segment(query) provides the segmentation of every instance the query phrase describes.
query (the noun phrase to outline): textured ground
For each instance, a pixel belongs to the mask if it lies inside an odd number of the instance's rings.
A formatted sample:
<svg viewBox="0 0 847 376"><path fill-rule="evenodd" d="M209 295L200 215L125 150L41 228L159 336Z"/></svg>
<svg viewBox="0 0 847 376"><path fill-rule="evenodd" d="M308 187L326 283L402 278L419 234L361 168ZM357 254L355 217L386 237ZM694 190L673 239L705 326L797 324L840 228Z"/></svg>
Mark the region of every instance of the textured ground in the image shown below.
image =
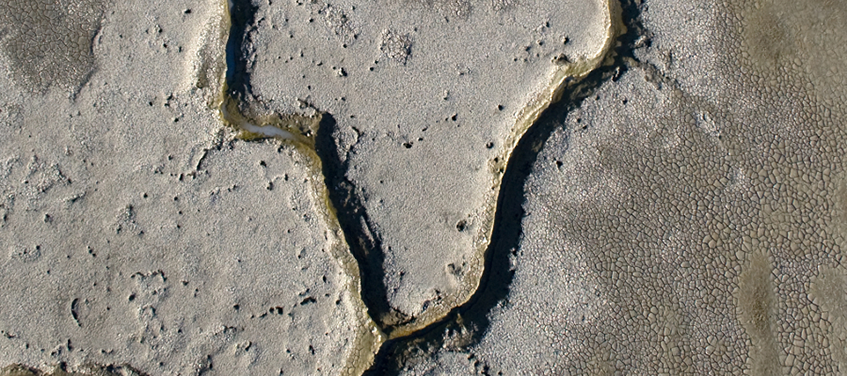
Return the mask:
<svg viewBox="0 0 847 376"><path fill-rule="evenodd" d="M479 279L480 253L487 246L491 207L496 199L498 172L492 168L508 149L507 140L515 128L518 114L549 81L558 57L575 59L596 54L605 43L608 12L600 1L538 1L517 3L501 2L440 1L431 4L399 2L310 2L257 4L252 27L248 27L242 46L249 83L248 101L280 113L299 113L304 105L332 114L334 121L331 131L338 167L329 178L351 188L352 205L340 205L342 211L356 211L341 219L355 224L357 236L367 239L372 256L362 265L372 277L366 281L365 291L382 291L371 300L382 306L377 321L396 327L420 327L466 299Z"/></svg>
<svg viewBox="0 0 847 376"><path fill-rule="evenodd" d="M845 372L843 310L845 299L843 252L845 245L844 188L846 127L844 73L837 62L845 55L829 47L847 40L844 7L834 3L810 5L779 1L766 4L703 2L693 5L659 1L649 2L640 16L652 39L634 50L634 60L625 61L626 71L613 81L607 81L555 125L526 180L522 239L509 263L514 274L507 296L487 315L488 329L477 344L458 350L439 350L404 374L460 374L472 371L509 374L606 374L620 371L639 374L839 374Z"/></svg>
<svg viewBox="0 0 847 376"><path fill-rule="evenodd" d="M281 369L291 374L338 373L345 367L361 326L354 306L358 296L341 264L332 253L336 237L321 216L323 203L313 200L309 161L291 147L272 142L247 143L233 140L199 92L190 91L191 55L211 12L207 2L145 4L117 3L107 7L92 47L71 51L50 36L52 25L37 25L32 33L45 37L20 36L30 54L49 55L58 52L80 55L78 61L97 60L92 72L51 71L54 76L17 71L16 38L8 23L5 50L12 71L2 76L4 92L0 98L0 246L0 362L43 366L64 362L73 367L85 363L128 364L147 374L278 374ZM74 69L89 69L70 59ZM51 64L69 63L61 58Z"/></svg>
<svg viewBox="0 0 847 376"><path fill-rule="evenodd" d="M0 252L0 366L17 363L64 375L63 369L80 374L358 374L375 360L371 374L839 374L847 371L847 267L843 263L847 218L845 51L847 7L836 1L624 1L625 32L611 57L591 75L566 81L564 97L510 150L522 109L549 83L552 72L602 48L611 17L607 2L436 1L391 3L241 1L229 12L217 1L132 2L0 0L0 85ZM230 95L249 120L275 113L320 120L315 149L276 140L243 141L224 122L216 105L228 68ZM10 365L0 375L31 375L38 371Z"/></svg>

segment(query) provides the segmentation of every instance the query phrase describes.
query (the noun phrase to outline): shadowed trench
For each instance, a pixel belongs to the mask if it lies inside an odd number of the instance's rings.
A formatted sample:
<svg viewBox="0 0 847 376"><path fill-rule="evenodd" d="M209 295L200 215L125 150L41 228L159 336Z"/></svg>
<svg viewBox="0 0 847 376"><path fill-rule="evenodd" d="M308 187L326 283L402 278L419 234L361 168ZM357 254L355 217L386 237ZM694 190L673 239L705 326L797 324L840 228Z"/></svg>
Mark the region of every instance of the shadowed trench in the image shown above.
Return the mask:
<svg viewBox="0 0 847 376"><path fill-rule="evenodd" d="M453 309L442 319L409 335L389 340L380 348L373 365L366 373L370 375L397 374L408 359L418 353L442 347L445 343L445 333L471 332L470 340L462 344L468 347L479 342L489 327L488 313L507 297L514 273L509 259L516 254L522 235L521 222L524 215L524 186L532 170L532 166L550 135L561 126L568 113L576 108L602 84L615 79L627 68L626 59L632 58L632 50L637 40L644 44L644 34L640 19L640 5L633 1L625 1L621 4L627 33L619 37L613 64L598 68L582 80L568 82L560 101L551 105L535 123L521 137L506 167L497 201L492 237L485 253L485 268L478 288L467 302ZM322 163L322 172L332 206L351 252L360 270L362 297L370 316L388 337L393 330L414 319L394 310L388 302L383 265L385 257L382 240L364 207L355 186L346 177L349 166L333 136L339 128L332 114L323 113L315 141L315 150ZM250 73L244 56L249 43L249 29L254 21L257 8L248 0L234 2L231 7L232 29L227 46L227 74L228 94L242 102L251 98Z"/></svg>
<svg viewBox="0 0 847 376"><path fill-rule="evenodd" d="M386 293L387 289L384 283L385 274L383 270L384 253L380 235L376 232L360 199L355 192L355 186L344 177L348 167L339 154L333 134L338 126L332 114L323 112L319 129L315 137L315 150L321 162L322 172L333 208L350 249L359 266L361 283L362 299L368 308L368 314L387 335L392 329L409 321L408 317L390 307ZM240 109L249 111L252 106L262 104L254 102L251 85L251 73L246 56L249 52L251 28L256 21L256 13L259 8L249 0L234 0L230 6L231 28L226 47L226 60L227 64L226 77L226 95L238 101Z"/></svg>
<svg viewBox="0 0 847 376"><path fill-rule="evenodd" d="M619 37L620 45L616 48L614 63L597 69L579 82L569 84L565 90L560 101L552 104L524 134L516 146L507 165L498 197L491 241L485 253L485 268L478 288L466 303L454 308L442 319L408 336L389 340L382 347L377 355L373 366L364 374L369 375L397 375L410 359L443 347L453 334L470 333L470 339L460 345L467 348L480 342L490 326L488 315L501 301L507 298L515 271L512 267L510 259L516 255L523 235L521 224L525 213L523 207L526 201L524 187L535 163L546 142L555 130L563 126L566 116L594 93L601 85L610 80L614 81L628 69L627 60L633 57L632 53L636 43L648 43L640 18L642 6L634 1L626 0L621 3L623 20L628 32Z"/></svg>
<svg viewBox="0 0 847 376"><path fill-rule="evenodd" d="M248 28L255 23L255 15L258 7L252 4L251 0L232 0L230 4L229 14L230 18L231 26L226 46L226 81L228 93L236 98L243 98L244 95L251 93L250 81L245 50L249 41Z"/></svg>
<svg viewBox="0 0 847 376"><path fill-rule="evenodd" d="M384 283L385 273L383 267L385 257L380 236L377 232L373 231L373 226L365 209L355 191L355 186L344 176L349 164L343 161L338 152L336 141L332 136L338 125L332 115L324 113L316 139L316 151L322 163L323 174L331 203L335 209L337 218L351 252L358 263L362 282L362 298L368 308L370 316L388 336L393 327L404 322L404 318L390 307L386 293L387 289Z"/></svg>

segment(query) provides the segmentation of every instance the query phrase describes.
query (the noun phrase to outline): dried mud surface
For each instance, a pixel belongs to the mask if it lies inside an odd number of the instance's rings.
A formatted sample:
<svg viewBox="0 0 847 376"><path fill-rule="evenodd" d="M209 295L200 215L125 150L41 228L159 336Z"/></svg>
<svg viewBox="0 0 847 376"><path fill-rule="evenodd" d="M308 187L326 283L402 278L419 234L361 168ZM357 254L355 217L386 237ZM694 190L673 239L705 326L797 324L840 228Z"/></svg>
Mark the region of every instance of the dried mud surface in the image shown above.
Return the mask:
<svg viewBox="0 0 847 376"><path fill-rule="evenodd" d="M840 46L847 42L847 8L835 1L752 0L739 2L576 1L565 4L455 1L393 3L218 1L153 2L145 10L124 2L4 2L0 3L0 49L6 90L0 97L0 249L9 251L0 264L0 366L0 375L283 374L749 374L838 374L847 369L844 347L847 270L843 264L847 198L844 151L847 96Z"/></svg>

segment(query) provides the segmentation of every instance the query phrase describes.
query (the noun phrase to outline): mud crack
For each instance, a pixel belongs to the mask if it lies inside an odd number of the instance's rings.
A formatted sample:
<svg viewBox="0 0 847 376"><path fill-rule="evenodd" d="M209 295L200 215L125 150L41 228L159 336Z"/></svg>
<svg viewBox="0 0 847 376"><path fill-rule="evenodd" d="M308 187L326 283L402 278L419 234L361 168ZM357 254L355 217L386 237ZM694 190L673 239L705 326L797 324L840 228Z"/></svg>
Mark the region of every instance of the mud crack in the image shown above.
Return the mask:
<svg viewBox="0 0 847 376"><path fill-rule="evenodd" d="M475 242L477 265L470 268L469 279L474 281L462 299L440 310L427 311L419 317L407 317L393 310L388 303L384 281L382 241L355 193L353 184L342 173L347 167L332 136L336 124L333 117L302 100L298 114L281 114L270 110L252 95L246 58L250 35L248 30L254 22L256 8L247 0L233 1L227 9L226 71L218 73L223 83L219 94L211 103L225 124L237 131L239 139L250 140L273 138L294 146L309 160L313 199L334 236L332 251L350 277L349 290L362 299L358 303L361 332L354 341L354 350L345 369L345 374L380 374L396 371L413 350L443 345L445 331L468 333L466 345L477 339L486 329L485 314L504 297L511 280L508 257L520 235L522 188L531 163L556 125L554 120L575 107L604 81L615 78L625 66L624 58L640 30L623 21L621 5L618 0L601 0L606 12L604 45L593 55L571 62L564 58L556 62L550 74L548 84L520 111L499 155L489 167L492 176L493 198L486 208L483 229ZM626 4L628 14L635 12L635 6Z"/></svg>
<svg viewBox="0 0 847 376"><path fill-rule="evenodd" d="M517 251L522 233L521 222L524 215L523 206L525 200L523 188L534 164L545 142L556 129L562 126L561 120L570 112L580 107L582 102L589 97L605 82L616 81L625 71L635 68L642 68L644 64L634 58L633 50L650 45L650 33L643 28L641 20L641 2L636 0L614 1L613 5L610 1L610 9L617 9L621 29L608 42L608 49L599 63L579 76L565 76L561 78L561 86L550 91L550 101L546 106L533 109L530 105L525 112L535 114L526 121L524 132L514 134L514 146L502 168L502 178L492 225L491 240L485 252L485 267L477 289L468 301L454 308L440 320L407 336L389 339L381 348L373 366L364 374L369 375L398 374L408 363L437 349L452 348L467 348L480 341L489 326L487 315L506 298L515 272L511 262Z"/></svg>
<svg viewBox="0 0 847 376"><path fill-rule="evenodd" d="M302 114L281 114L267 110L252 94L245 56L249 36L248 29L254 22L256 7L248 0L230 2L226 14L228 32L226 46L226 69L216 74L224 83L220 86L220 93L210 103L211 107L218 112L223 123L238 132L237 138L246 141L274 138L295 147L304 158L308 171L311 188L310 197L327 227L330 252L339 263L347 277L346 290L351 293L358 326L356 337L351 340L352 348L342 372L347 375L360 375L373 364L373 358L385 338L380 328L371 318L369 305L362 301L362 289L361 276L366 275L360 271L359 262L350 252L345 237L345 232L340 225L323 175L324 163L315 151L316 136L323 123L331 119L329 115L316 110L306 103L301 103Z"/></svg>

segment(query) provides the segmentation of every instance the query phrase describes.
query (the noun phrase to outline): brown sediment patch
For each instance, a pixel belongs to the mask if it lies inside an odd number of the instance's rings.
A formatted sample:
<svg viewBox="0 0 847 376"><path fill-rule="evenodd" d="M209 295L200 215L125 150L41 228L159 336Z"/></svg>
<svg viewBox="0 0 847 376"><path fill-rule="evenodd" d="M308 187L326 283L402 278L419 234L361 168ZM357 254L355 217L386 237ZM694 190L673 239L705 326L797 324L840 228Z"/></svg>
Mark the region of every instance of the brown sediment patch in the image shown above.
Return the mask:
<svg viewBox="0 0 847 376"><path fill-rule="evenodd" d="M809 295L813 302L819 305L831 326L831 332L827 334L829 345L829 350L840 372L847 372L847 271L842 268L828 267L821 267L818 274L810 283Z"/></svg>
<svg viewBox="0 0 847 376"><path fill-rule="evenodd" d="M740 18L738 34L741 38L739 59L745 73L751 75L753 79L773 89L789 88L803 94L813 102L821 102L832 109L823 111L823 115L843 109L843 87L847 81L843 68L844 50L834 46L840 46L847 42L847 6L843 1L817 0L799 2L788 0L755 0L732 4Z"/></svg>

